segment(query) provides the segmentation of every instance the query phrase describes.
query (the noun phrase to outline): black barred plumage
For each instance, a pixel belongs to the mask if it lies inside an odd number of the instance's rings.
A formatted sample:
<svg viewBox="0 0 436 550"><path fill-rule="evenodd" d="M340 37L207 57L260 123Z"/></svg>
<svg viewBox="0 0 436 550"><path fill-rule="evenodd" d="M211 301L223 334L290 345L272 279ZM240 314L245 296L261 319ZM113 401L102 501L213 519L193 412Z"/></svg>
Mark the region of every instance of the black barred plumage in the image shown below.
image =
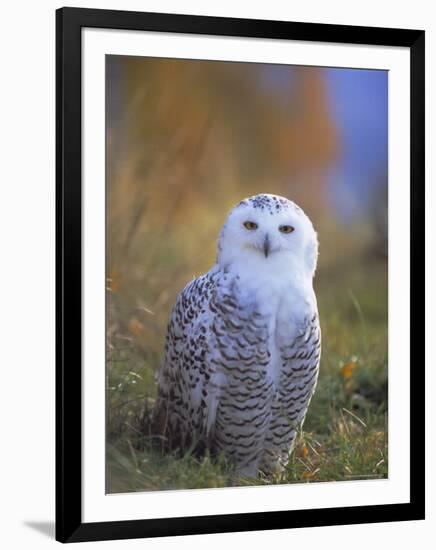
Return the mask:
<svg viewBox="0 0 436 550"><path fill-rule="evenodd" d="M240 475L255 476L260 469L268 473L282 468L287 464L297 431L303 421L317 382L321 343L317 309L312 284L317 252L316 234L302 210L286 199L269 195L259 195L243 201L232 211L221 233L217 264L207 273L191 281L180 293L173 308L167 332L163 361L158 376L158 394L153 419L154 430L164 435L170 446L184 450L191 447L208 448L214 453L222 451L234 464ZM283 222L296 228L292 237L279 235L277 229ZM258 234L241 229L246 218L260 228ZM265 253L262 239L272 248Z"/></svg>

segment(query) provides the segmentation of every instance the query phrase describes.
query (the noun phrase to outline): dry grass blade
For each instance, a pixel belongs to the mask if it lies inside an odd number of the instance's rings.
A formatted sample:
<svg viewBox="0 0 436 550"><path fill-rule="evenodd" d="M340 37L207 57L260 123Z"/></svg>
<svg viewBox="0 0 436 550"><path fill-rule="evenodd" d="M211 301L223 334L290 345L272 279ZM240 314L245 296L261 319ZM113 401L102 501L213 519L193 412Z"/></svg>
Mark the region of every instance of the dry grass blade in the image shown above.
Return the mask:
<svg viewBox="0 0 436 550"><path fill-rule="evenodd" d="M367 428L367 426L365 422L354 413L346 408L344 407L341 409L351 416L360 423L363 427Z"/></svg>

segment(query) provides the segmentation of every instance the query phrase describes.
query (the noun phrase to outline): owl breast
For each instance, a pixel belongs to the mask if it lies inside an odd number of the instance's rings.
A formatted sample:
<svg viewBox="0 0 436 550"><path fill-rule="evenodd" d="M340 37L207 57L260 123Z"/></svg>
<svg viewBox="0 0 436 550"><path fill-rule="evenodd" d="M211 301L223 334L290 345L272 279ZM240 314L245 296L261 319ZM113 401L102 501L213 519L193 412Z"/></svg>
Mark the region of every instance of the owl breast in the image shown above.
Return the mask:
<svg viewBox="0 0 436 550"><path fill-rule="evenodd" d="M241 474L251 476L260 468L266 471L276 470L286 464L302 411L307 408L298 388L310 381L294 371L300 364L292 344L298 342L299 336L307 333L308 319L314 319L313 305L303 300L296 289L285 285L274 285L272 280L269 285L242 284L237 277L233 280L224 280L224 284L216 291L217 314L213 330L216 355L216 378L223 386L216 406L213 439L215 448L223 451L235 461Z"/></svg>

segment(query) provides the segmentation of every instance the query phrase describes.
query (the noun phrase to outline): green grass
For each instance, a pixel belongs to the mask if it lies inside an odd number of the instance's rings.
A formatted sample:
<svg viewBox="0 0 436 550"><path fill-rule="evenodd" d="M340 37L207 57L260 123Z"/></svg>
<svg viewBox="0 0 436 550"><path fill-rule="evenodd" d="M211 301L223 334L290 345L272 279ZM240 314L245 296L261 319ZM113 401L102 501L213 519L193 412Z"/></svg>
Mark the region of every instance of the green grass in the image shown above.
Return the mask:
<svg viewBox="0 0 436 550"><path fill-rule="evenodd" d="M320 270L315 283L322 328L322 357L318 385L302 430L299 434L286 471L271 478L243 479L235 477L231 466L222 455L213 459L209 456L198 457L188 453L182 457L162 453L151 443L147 433L148 421L156 390L154 376L159 365L162 334L156 346L141 346L137 342L156 340L155 320L147 322L147 311L128 323L117 322L117 328L112 331L107 357L107 492L120 492L216 487L224 487L233 485L291 483L383 478L388 476L387 431L387 275L386 262L376 258L360 256L358 261L350 261L331 272L326 268ZM114 299L111 315L122 317ZM158 325L163 326L167 311Z"/></svg>

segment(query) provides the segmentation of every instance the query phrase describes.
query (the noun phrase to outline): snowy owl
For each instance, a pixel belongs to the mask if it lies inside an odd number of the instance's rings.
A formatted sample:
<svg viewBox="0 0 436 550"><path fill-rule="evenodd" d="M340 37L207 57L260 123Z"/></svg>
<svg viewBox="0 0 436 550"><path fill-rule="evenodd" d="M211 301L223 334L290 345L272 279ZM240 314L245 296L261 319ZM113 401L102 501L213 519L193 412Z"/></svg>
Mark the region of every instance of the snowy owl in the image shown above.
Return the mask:
<svg viewBox="0 0 436 550"><path fill-rule="evenodd" d="M302 209L286 198L268 194L261 194L242 200L230 213L220 233L216 264L206 273L192 280L180 293L173 308L167 330L163 362L157 376L158 393L153 414L153 428L164 436L173 448L186 449L200 446L215 452L223 452L241 476L254 477L260 471L268 474L282 470L288 462L298 427L302 424L317 382L321 343L316 297L313 288L313 278L317 263L318 247L317 236L309 219Z"/></svg>

